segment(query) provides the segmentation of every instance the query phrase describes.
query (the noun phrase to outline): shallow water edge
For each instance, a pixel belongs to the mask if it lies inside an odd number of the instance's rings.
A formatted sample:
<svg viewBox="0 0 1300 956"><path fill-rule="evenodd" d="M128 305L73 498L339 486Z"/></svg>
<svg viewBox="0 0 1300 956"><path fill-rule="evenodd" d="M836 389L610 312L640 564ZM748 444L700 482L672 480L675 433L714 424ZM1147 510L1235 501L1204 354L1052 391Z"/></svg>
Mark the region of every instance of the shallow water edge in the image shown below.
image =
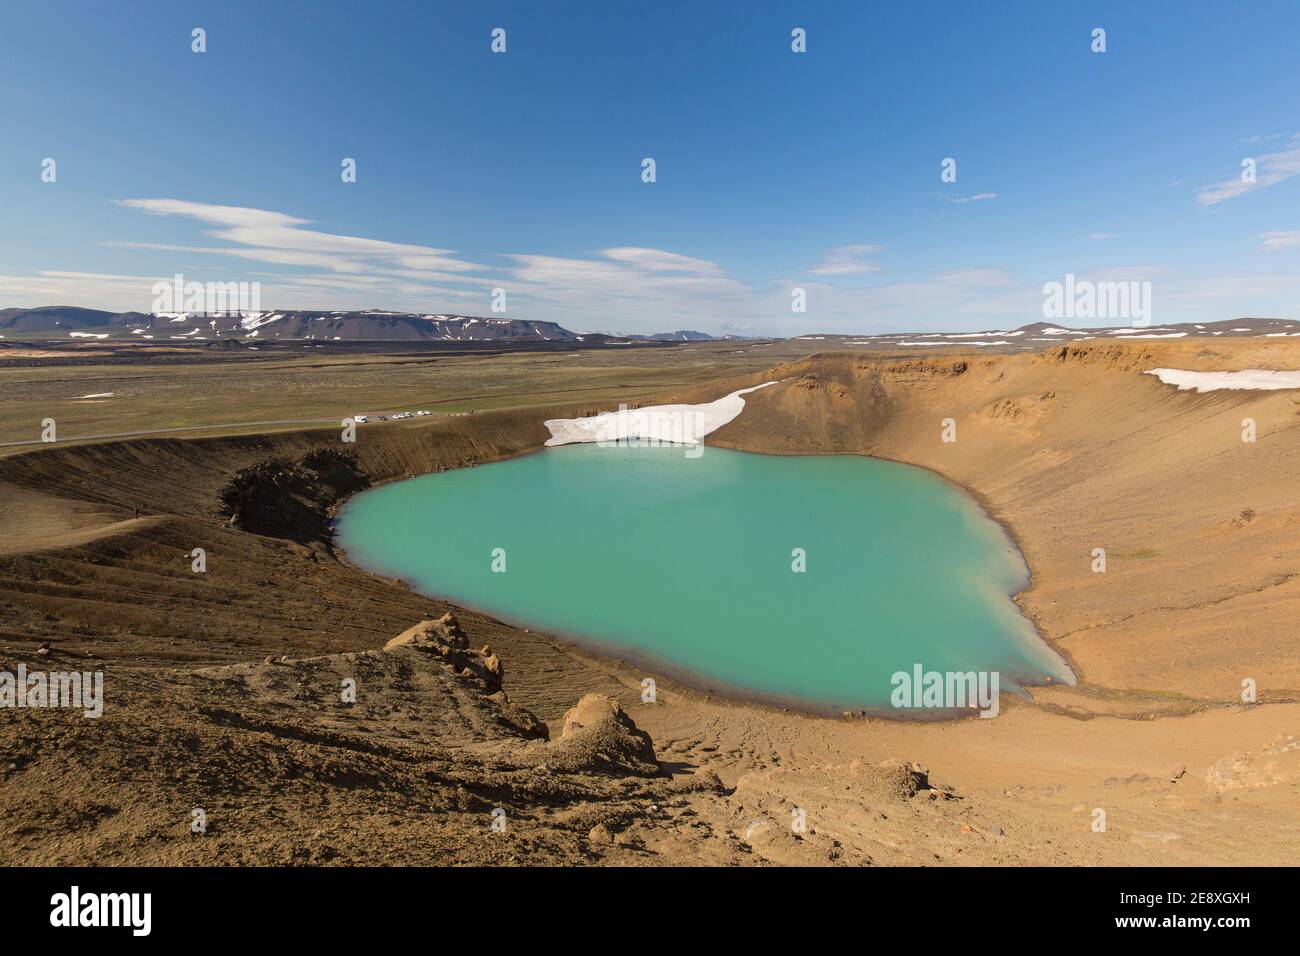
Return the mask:
<svg viewBox="0 0 1300 956"><path fill-rule="evenodd" d="M408 574L393 570L394 564L378 558L388 539L383 536L383 508L370 512L370 532L380 532L380 547L361 562L354 553L346 560L363 570L374 568L380 574L403 581L416 592L483 614L498 622L545 636L555 636L560 642L587 656L624 665L629 677L640 668L640 675L664 678L690 689L740 701L818 714L837 714L852 709L855 714L867 714L891 719L941 719L972 712L971 710L941 710L927 705L927 709L890 709L889 706L871 705L884 699L878 675L889 675L901 654L917 653L928 668L948 672L978 670L1000 673L1004 692L1025 694L1017 684L1053 683L1053 675L1063 683L1074 683L1074 673L1069 661L1039 633L1014 602L1014 597L1030 584L1032 571L1006 523L996 522L987 506L964 487L932 471L896 461L893 465L923 472L927 480L940 479L941 483L962 499L956 505L941 499L934 509L940 532L965 534L966 522L980 525L973 538L967 538L961 546L935 536L936 524L927 519L916 526L922 563L930 561L927 548L947 551L952 546L961 552L951 559L940 559L933 568L937 581L953 581L953 588L937 592L937 600L949 607L939 613L924 611L911 621L913 611L936 598L927 598L927 593L937 586L923 579L931 578L930 563L917 564L917 551L911 551L911 563L901 553L899 563L906 583L917 580L919 591L900 592L900 601L888 608L873 602L880 599L864 593L843 602L836 599L846 581L867 574L876 590L892 583L888 576L878 578L875 561L892 561L892 545L882 529L879 537L845 535L855 561L837 561L836 572L828 576L820 576L819 591L801 592L797 604L789 605L810 615L809 627L820 627L820 636L811 649L813 657L801 657L789 680L770 679L773 668L784 672L788 667L779 662L785 645L771 642L775 635L784 642L780 629L766 627L766 618L759 619L758 630L754 630L754 614L737 614L735 610L721 609L708 614L692 614L693 607L698 609L699 593L675 605L661 605L697 623L694 634L684 630L663 631L661 610L658 619L640 617L628 633L628 639L642 641L638 645L628 645L619 636L604 637L613 626L617 631L623 625L617 624L617 610L611 618L611 601L603 596L604 609L571 613L582 593L569 591L567 581L557 588L555 575L546 576L530 571L528 590L512 592L507 604L514 605L511 611L484 606L485 602L474 600L472 592L481 598L493 593L494 584L485 590L482 581L493 578L476 569L461 575L460 564L456 564L455 579L460 580L461 596L455 597L440 586L442 579L430 580L430 575L446 574L447 561L457 561L448 555L473 553L481 545L474 537L481 526L478 514L484 515L484 522L491 524L480 502L477 514L468 515L463 524L453 520L446 538L448 549L428 564L428 573L421 575L419 569ZM708 494L719 492L730 497L736 486L758 486L758 498L742 499L735 510L719 509L724 528L728 519L735 520L737 513L744 514L755 501L761 502L765 482L768 495L773 487L780 490L787 481L796 489L806 472L799 470L746 471L745 454L726 450L735 460L722 459L714 471L722 477L722 485L710 480L710 472L706 472L702 487L685 478L691 499L707 499ZM813 476L836 475L856 482L862 476L884 475L883 484L862 485L866 498L875 499L875 509L893 509L892 495L899 488L920 489L916 498L903 504L912 510L901 519L907 529L918 505L925 515L931 512L930 489L926 485L911 485L905 472L845 470L845 467L810 471ZM535 479L544 474L551 485L573 483L569 468L593 468L604 473L603 464L593 466L593 458L584 463L570 464L566 459L562 466L544 464L522 475L498 475L488 484L478 483L470 493L465 483L431 486L434 494L445 488L449 493L469 495L467 507L472 507L476 494L485 494L493 503L503 490L512 490L519 479ZM970 562L971 555L984 547L994 527L1013 559L1001 571L975 574L968 579L962 574L962 567L978 567L980 562ZM835 487L819 504L820 516L816 512L811 517L814 526L826 534L827 514L839 515L842 508L854 510L854 519L875 531L875 511L854 504L853 496L835 496ZM1004 595L1001 602L990 602L967 629L962 602L969 600L973 582L975 591L984 591L984 584ZM421 536L441 541L449 514L446 498L432 509L426 519L435 523L416 532L412 540L419 541ZM529 546L545 556L546 542L552 540L545 532L554 515L536 519L537 506L529 505L538 524L530 525L533 530L519 529L520 537L531 535ZM394 511L419 515L421 489L412 489L411 497L388 497L386 505L390 519ZM411 549L411 538L399 538L393 552L396 564L418 560L423 552L419 547ZM775 524L764 522L764 535L786 541L779 520L789 519L789 512L777 511L770 515ZM813 687L826 686L826 693L815 697L802 696L801 693L775 693L772 684L787 684L791 692L798 684L813 691ZM740 668L758 687L719 676L718 671ZM727 557L725 549L713 549L701 555L700 561L711 568L711 563ZM854 678L827 676L835 669L862 675L862 692L852 687ZM662 507L664 502L651 500L646 511L637 510L636 523L653 519L654 507ZM708 647L698 637L711 632L710 620L718 620L718 641ZM581 558L568 570L577 576L575 580L599 586L599 576L593 579L581 575ZM754 648L749 662L727 663L736 660L736 648ZM834 688L838 686L859 697L855 701L840 701ZM788 457L866 459L866 455L835 455L835 457L818 457L818 455L789 455ZM878 624L873 614L876 610L894 611L893 623L882 617ZM550 597L540 603L528 596L541 587ZM342 519L352 505L352 498L340 506L334 520ZM744 581L754 574L743 560L738 569ZM672 648L687 659L671 662L659 650L672 655ZM630 545L638 559L656 552ZM529 620L529 614L519 612L522 605L528 605L540 616ZM570 626L586 619L586 633L578 633ZM698 501L686 501L685 515L700 507ZM1009 588L1007 582L1009 569L1017 572L1018 579ZM659 546L681 538L649 538ZM1007 555L989 555L988 560L1002 562ZM695 663L716 669L704 672L692 666ZM650 579L650 585L663 584L669 579ZM556 617L567 618L569 623L556 626ZM870 540L875 543L869 549L857 543ZM668 497L668 506L676 509L676 498ZM927 659L926 642L936 660ZM533 488L532 480L521 486L530 492ZM660 644L656 632L670 637ZM1012 623L1001 606L1016 616ZM647 636L657 648L645 648ZM840 653L849 653L840 669ZM717 498L708 499L706 507L714 507ZM641 473L641 463L634 464L633 472ZM615 592L613 606L622 609ZM755 644L749 644L749 634L755 635ZM961 635L958 640L950 640L948 635ZM1014 646L1023 645L1021 652L1015 652ZM627 467L628 459L623 459L620 467ZM535 564L539 554L529 555ZM802 520L802 510L797 507L798 518ZM763 562L770 573L771 562ZM602 548L588 548L586 551L604 550ZM799 648L795 639L791 648ZM575 543L578 554L583 550ZM619 475L619 467L611 474ZM690 568L682 568L689 576ZM685 580L697 580L698 575ZM655 594L655 587L648 593Z"/></svg>

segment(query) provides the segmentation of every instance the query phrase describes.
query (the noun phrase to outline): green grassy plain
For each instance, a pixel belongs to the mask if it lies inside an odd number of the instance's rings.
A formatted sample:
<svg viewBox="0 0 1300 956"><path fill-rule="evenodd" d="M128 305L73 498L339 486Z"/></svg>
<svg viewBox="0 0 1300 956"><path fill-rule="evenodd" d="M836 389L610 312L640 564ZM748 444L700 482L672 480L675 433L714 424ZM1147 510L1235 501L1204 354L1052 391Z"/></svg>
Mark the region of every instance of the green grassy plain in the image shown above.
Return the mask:
<svg viewBox="0 0 1300 956"><path fill-rule="evenodd" d="M0 350L0 444L39 440L43 419L54 418L60 444L95 436L120 435L175 429L174 435L264 432L334 421L359 413L372 416L422 408L441 414L581 402L603 403L634 402L729 375L754 372L810 351L799 346L722 342L667 347L481 354L443 354L415 349L372 353L329 353L305 347L299 355L284 349L260 358L244 350L225 352L139 346L111 349L98 342L79 349L42 350L35 342L29 348ZM0 454L11 454L34 446L0 447Z"/></svg>

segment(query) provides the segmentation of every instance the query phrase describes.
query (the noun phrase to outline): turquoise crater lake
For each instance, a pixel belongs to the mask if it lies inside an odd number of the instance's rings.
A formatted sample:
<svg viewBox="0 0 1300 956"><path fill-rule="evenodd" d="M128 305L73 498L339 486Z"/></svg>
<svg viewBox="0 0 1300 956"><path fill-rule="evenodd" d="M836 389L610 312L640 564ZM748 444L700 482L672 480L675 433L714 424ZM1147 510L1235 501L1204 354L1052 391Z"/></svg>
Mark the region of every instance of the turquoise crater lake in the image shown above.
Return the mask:
<svg viewBox="0 0 1300 956"><path fill-rule="evenodd" d="M359 566L401 578L420 591L644 664L647 676L669 674L708 687L827 710L862 709L916 717L890 708L891 676L897 671L996 671L1004 691L1021 684L1073 679L1064 661L1045 644L1009 597L1027 584L1027 567L1008 535L961 489L920 468L856 456L765 456L710 447L692 459L679 447L600 447L588 444L551 449L500 463L428 475L366 491L348 502L335 525L340 544ZM806 572L793 572L795 548L806 554Z"/></svg>

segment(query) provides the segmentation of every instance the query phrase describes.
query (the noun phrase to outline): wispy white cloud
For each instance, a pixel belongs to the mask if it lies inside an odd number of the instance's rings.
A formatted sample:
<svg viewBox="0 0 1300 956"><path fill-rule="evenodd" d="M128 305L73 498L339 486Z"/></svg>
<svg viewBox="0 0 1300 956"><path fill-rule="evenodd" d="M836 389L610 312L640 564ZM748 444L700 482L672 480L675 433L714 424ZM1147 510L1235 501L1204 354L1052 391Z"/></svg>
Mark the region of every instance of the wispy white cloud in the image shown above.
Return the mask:
<svg viewBox="0 0 1300 956"><path fill-rule="evenodd" d="M1300 246L1300 229L1291 231L1271 231L1260 234L1263 248L1269 251L1280 251Z"/></svg>
<svg viewBox="0 0 1300 956"><path fill-rule="evenodd" d="M1096 232L1089 234L1088 238L1095 241L1107 241L1116 239L1121 237L1117 234L1108 232Z"/></svg>
<svg viewBox="0 0 1300 956"><path fill-rule="evenodd" d="M947 197L951 203L962 204L976 202L995 200L999 194L992 192L984 192L962 197Z"/></svg>
<svg viewBox="0 0 1300 956"><path fill-rule="evenodd" d="M117 201L120 205L154 215L187 217L217 227L206 232L208 236L229 242L232 246L189 250L257 259L282 265L323 266L340 272L355 272L378 268L394 271L438 271L455 273L479 270L483 266L458 259L452 250L326 233L304 228L310 221L278 212L242 207L219 205L171 199L126 199Z"/></svg>
<svg viewBox="0 0 1300 956"><path fill-rule="evenodd" d="M723 271L718 264L704 260L652 248L624 247L603 249L600 255L643 272L675 272L700 275L721 275Z"/></svg>
<svg viewBox="0 0 1300 956"><path fill-rule="evenodd" d="M681 327L689 320L715 329L723 318L743 313L754 302L751 286L729 275L717 263L656 249L620 247L601 250L592 258L576 258L514 253L505 256L514 264L508 271L507 290L531 309L581 315L583 327L644 331L646 321Z"/></svg>
<svg viewBox="0 0 1300 956"><path fill-rule="evenodd" d="M1231 178L1200 187L1197 192L1197 202L1203 206L1214 205L1233 198L1286 181L1300 173L1300 135L1291 139L1287 149L1255 157L1255 176L1253 182L1244 181L1241 173Z"/></svg>
<svg viewBox="0 0 1300 956"><path fill-rule="evenodd" d="M1240 146L1255 145L1283 138L1284 134L1278 133L1273 133L1269 134L1256 134L1248 136L1238 140L1235 145Z"/></svg>
<svg viewBox="0 0 1300 956"><path fill-rule="evenodd" d="M869 244L851 244L832 248L826 251L819 263L805 270L805 274L818 275L857 275L879 271L881 267L879 263L871 258L883 250L884 246Z"/></svg>

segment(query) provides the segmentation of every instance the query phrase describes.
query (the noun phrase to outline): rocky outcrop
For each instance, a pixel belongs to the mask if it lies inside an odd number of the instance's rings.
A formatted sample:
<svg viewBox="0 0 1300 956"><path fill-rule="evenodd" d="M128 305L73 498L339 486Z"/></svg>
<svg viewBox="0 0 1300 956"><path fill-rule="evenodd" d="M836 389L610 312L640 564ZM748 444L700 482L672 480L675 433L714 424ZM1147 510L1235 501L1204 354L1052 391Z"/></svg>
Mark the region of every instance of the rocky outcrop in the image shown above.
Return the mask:
<svg viewBox="0 0 1300 956"><path fill-rule="evenodd" d="M385 651L406 647L422 650L438 651L463 650L468 647L468 642L455 615L449 611L439 618L422 621L403 632L386 643L384 647Z"/></svg>
<svg viewBox="0 0 1300 956"><path fill-rule="evenodd" d="M918 792L931 789L928 770L924 765L913 762L890 759L871 767L859 767L859 777L870 782L872 789L897 800L905 800L915 796Z"/></svg>
<svg viewBox="0 0 1300 956"><path fill-rule="evenodd" d="M238 470L220 491L221 511L231 526L253 533L285 538L300 543L317 540L329 541L327 509L338 501L367 487L370 482L353 456L331 448L317 448L299 459L269 458Z"/></svg>
<svg viewBox="0 0 1300 956"><path fill-rule="evenodd" d="M529 711L512 703L502 687L505 673L504 665L488 644L477 650L470 649L468 639L454 614L449 611L438 618L422 621L387 642L383 651L391 653L413 652L439 660L455 675L459 683L474 688L501 707L508 722L532 737L544 740L550 738L547 725Z"/></svg>
<svg viewBox="0 0 1300 956"><path fill-rule="evenodd" d="M504 667L499 657L486 645L477 651L469 649L468 640L453 613L449 611L439 618L422 621L391 640L384 647L385 652L407 649L435 655L445 660L459 677L476 685L486 694L491 695L501 691L504 677Z"/></svg>
<svg viewBox="0 0 1300 956"><path fill-rule="evenodd" d="M1067 344L1038 353L1035 357L1035 361L1061 365L1099 366L1111 370L1144 370L1158 363L1159 350L1133 343L1117 342L1113 343L1091 343Z"/></svg>
<svg viewBox="0 0 1300 956"><path fill-rule="evenodd" d="M984 420L1031 429L1050 413L1057 397L1053 391L1047 390L1039 393L1014 397L1003 396L985 405L977 414Z"/></svg>
<svg viewBox="0 0 1300 956"><path fill-rule="evenodd" d="M598 771L634 774L640 776L656 776L660 771L650 735L639 729L614 698L599 694L587 694L564 715L560 739L552 742L547 760L549 766L562 771Z"/></svg>

